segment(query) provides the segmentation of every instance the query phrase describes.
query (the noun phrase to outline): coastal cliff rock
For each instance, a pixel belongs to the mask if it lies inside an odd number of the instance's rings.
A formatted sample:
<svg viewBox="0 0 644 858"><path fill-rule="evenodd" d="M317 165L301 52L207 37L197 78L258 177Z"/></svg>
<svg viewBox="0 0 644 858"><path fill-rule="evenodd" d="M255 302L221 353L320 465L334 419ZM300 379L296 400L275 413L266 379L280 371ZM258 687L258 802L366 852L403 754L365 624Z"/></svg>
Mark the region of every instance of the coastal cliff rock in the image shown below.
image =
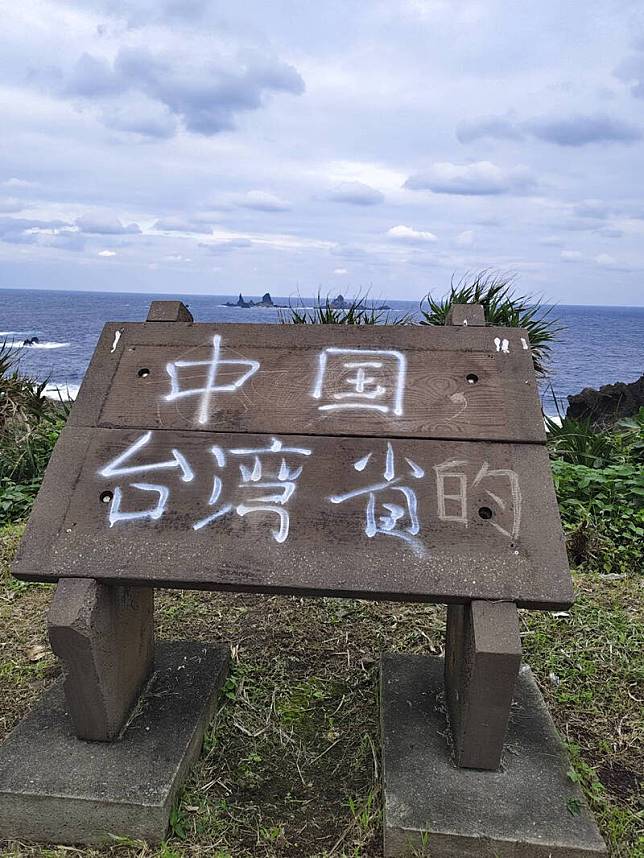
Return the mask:
<svg viewBox="0 0 644 858"><path fill-rule="evenodd" d="M606 427L625 417L630 417L637 413L640 407L644 406L644 374L636 381L628 384L620 382L603 386L596 390L592 388L585 388L578 394L568 396L569 403L566 416L577 419L587 419L594 425L601 427Z"/></svg>

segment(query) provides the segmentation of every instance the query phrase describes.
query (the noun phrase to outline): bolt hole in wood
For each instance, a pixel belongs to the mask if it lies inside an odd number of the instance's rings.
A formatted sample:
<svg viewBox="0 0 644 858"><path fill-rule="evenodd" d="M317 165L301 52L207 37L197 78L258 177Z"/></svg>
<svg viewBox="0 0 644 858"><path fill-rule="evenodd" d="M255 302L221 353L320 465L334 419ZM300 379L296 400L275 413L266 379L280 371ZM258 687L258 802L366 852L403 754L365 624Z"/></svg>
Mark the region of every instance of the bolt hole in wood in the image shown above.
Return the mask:
<svg viewBox="0 0 644 858"><path fill-rule="evenodd" d="M146 378L150 375L150 371L149 368L140 368L137 373L139 378Z"/></svg>
<svg viewBox="0 0 644 858"><path fill-rule="evenodd" d="M490 520L493 516L493 512L491 508L484 506L479 508L478 513L481 519L486 520Z"/></svg>
<svg viewBox="0 0 644 858"><path fill-rule="evenodd" d="M469 373L466 377L466 381L470 384L474 384L478 382L478 375L477 375L473 373Z"/></svg>
<svg viewBox="0 0 644 858"><path fill-rule="evenodd" d="M113 494L112 492L108 490L109 491L105 491L100 494L100 501L105 504L109 503L111 502L113 498Z"/></svg>

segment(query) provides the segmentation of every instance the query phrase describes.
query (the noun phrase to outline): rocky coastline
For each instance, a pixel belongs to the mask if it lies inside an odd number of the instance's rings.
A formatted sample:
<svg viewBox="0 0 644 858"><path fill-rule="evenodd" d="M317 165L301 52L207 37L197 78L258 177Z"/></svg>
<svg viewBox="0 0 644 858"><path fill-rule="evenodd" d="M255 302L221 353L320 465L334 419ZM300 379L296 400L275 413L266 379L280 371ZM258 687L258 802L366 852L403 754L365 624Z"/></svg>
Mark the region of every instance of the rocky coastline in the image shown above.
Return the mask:
<svg viewBox="0 0 644 858"><path fill-rule="evenodd" d="M644 404L644 373L637 381L630 383L619 382L602 386L598 390L588 387L583 389L580 393L568 396L568 406L565 417L588 421L592 425L598 428L608 428L621 419L634 416Z"/></svg>

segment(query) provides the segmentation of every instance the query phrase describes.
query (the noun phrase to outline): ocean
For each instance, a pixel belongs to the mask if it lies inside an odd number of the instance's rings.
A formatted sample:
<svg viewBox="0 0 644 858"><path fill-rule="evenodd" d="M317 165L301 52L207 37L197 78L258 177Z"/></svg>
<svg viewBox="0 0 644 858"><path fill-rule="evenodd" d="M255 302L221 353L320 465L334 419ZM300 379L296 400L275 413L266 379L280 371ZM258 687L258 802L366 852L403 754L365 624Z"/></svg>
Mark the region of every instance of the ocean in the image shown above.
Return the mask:
<svg viewBox="0 0 644 858"><path fill-rule="evenodd" d="M61 291L0 289L0 340L21 344L26 339L37 337L39 342L23 348L20 357L20 368L40 381L49 381L50 390L59 388L73 396L77 391L104 323L108 321L144 321L151 300L179 298L188 305L196 321L237 322L279 322L280 312L273 309L240 309L223 306L226 301L236 301L237 295L195 295L183 296L130 293L68 292ZM567 306L559 304L551 312L563 329L553 347L549 379L541 384L543 407L547 414L556 414L555 397L565 411L568 396L588 387L596 388L607 383L635 381L644 371L644 307ZM386 300L392 309L392 316L409 313L418 315L418 302ZM312 306L314 299L272 296L276 304Z"/></svg>

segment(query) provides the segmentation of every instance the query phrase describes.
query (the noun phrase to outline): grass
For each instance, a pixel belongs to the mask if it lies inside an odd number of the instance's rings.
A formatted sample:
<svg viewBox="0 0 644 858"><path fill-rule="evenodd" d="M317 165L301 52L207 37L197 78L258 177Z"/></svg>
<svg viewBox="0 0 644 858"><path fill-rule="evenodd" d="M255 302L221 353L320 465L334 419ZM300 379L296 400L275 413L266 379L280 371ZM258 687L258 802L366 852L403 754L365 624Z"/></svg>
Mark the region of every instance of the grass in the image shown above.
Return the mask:
<svg viewBox="0 0 644 858"><path fill-rule="evenodd" d="M370 858L381 855L381 793L377 677L380 652L439 653L444 639L443 607L174 591L158 591L157 632L160 638L190 637L206 641L228 640L232 647L232 668L215 726L206 735L202 757L194 767L173 813L170 835L160 849L122 840L103 850L0 844L2 858L117 856L123 858L183 858L194 856L229 858L292 856ZM520 612L525 659L532 666L559 729L571 752L570 777L579 781L615 858L642 856L642 810L638 803L638 783L643 771L641 700L644 644L641 577L625 576L615 580L585 571L575 575L578 598L573 610L564 614ZM0 651L4 667L0 675L0 740L17 722L60 671L55 659L41 649L46 643L46 609L52 590L47 586L18 583L9 578L8 567L22 528L16 525L0 529Z"/></svg>

